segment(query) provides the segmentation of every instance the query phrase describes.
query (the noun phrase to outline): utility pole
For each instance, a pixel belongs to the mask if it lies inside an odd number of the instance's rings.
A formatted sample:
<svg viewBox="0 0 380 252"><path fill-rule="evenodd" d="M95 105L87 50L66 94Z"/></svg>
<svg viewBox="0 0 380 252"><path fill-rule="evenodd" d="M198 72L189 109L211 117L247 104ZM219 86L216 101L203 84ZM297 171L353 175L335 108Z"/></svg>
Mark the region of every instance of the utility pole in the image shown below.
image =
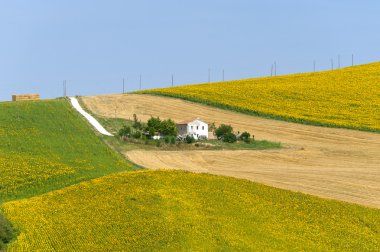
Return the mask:
<svg viewBox="0 0 380 252"><path fill-rule="evenodd" d="M334 68L334 65L332 57L331 59L331 70L335 69Z"/></svg>
<svg viewBox="0 0 380 252"><path fill-rule="evenodd" d="M123 78L123 95L125 92L125 78Z"/></svg>
<svg viewBox="0 0 380 252"><path fill-rule="evenodd" d="M352 54L352 66L354 66L354 54Z"/></svg>
<svg viewBox="0 0 380 252"><path fill-rule="evenodd" d="M209 67L208 72L208 83L210 83L211 77L211 70Z"/></svg>
<svg viewBox="0 0 380 252"><path fill-rule="evenodd" d="M139 80L139 88L141 91L142 85L142 77L140 73Z"/></svg>
<svg viewBox="0 0 380 252"><path fill-rule="evenodd" d="M338 69L340 69L340 55L338 55Z"/></svg>
<svg viewBox="0 0 380 252"><path fill-rule="evenodd" d="M174 85L174 75L172 73L172 79L171 77L172 83L172 88Z"/></svg>
<svg viewBox="0 0 380 252"><path fill-rule="evenodd" d="M313 71L316 72L316 61L314 59L313 64Z"/></svg>
<svg viewBox="0 0 380 252"><path fill-rule="evenodd" d="M271 68L270 75L272 78L273 74L273 64L271 64Z"/></svg>
<svg viewBox="0 0 380 252"><path fill-rule="evenodd" d="M223 68L222 73L222 80L224 83L225 79L225 74L224 76L225 73Z"/></svg>
<svg viewBox="0 0 380 252"><path fill-rule="evenodd" d="M277 76L277 64L275 60L274 65L274 76Z"/></svg>

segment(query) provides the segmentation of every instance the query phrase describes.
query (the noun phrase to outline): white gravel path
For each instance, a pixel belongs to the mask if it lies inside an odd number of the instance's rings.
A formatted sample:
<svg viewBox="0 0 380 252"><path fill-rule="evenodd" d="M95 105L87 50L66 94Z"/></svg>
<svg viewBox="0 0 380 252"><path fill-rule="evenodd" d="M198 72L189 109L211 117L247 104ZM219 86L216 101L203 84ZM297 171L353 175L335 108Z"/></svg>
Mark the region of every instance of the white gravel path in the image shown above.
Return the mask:
<svg viewBox="0 0 380 252"><path fill-rule="evenodd" d="M104 135L109 136L114 136L106 130L94 117L85 111L83 109L80 105L78 101L75 97L70 97L70 99L71 103L76 110L88 120L91 125L99 132Z"/></svg>

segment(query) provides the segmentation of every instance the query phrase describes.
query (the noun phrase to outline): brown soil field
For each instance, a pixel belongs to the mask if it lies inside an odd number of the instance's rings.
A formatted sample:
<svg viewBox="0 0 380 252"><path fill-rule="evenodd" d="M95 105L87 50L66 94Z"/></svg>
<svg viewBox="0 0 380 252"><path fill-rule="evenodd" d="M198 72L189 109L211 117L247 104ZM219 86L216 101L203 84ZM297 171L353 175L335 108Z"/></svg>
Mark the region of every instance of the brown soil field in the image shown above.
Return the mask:
<svg viewBox="0 0 380 252"><path fill-rule="evenodd" d="M87 97L81 98L85 105L96 115L106 117L131 118L134 113L144 122L152 116L158 116L163 119L170 118L176 121L181 121L197 117L209 123L215 122L217 125L223 123L232 125L236 131L250 131L257 139L281 142L286 147L280 150L253 151L189 151L185 152L173 151L132 151L124 154L132 161L148 168L156 169L160 168L181 169L198 172L205 172L248 179L254 181L277 187L311 194L323 197L341 200L373 207L380 208L380 134L351 130L311 126L268 119L237 113L177 99L147 95L129 94L125 95L110 95Z"/></svg>

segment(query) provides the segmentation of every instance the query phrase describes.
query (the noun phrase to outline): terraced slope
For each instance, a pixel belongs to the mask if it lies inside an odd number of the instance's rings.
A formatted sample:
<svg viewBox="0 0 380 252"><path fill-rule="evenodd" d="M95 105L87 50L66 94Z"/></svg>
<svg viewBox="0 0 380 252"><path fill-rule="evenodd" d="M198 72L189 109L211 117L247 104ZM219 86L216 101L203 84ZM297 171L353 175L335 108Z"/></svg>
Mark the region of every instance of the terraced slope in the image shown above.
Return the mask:
<svg viewBox="0 0 380 252"><path fill-rule="evenodd" d="M72 109L66 100L51 100L49 101L4 103L0 103L0 203L12 200L33 196L80 182L89 179L120 171L131 170L134 166L125 160L110 149L97 137L84 120Z"/></svg>
<svg viewBox="0 0 380 252"><path fill-rule="evenodd" d="M180 98L261 116L316 125L322 125L380 132L380 63L374 63L331 71L313 73L297 74L285 76L238 80L207 84L182 86L169 88L146 90L138 93L165 95Z"/></svg>
<svg viewBox="0 0 380 252"><path fill-rule="evenodd" d="M189 250L193 251L228 250L258 250L353 251L374 251L380 247L380 210L342 203L277 189L246 181L232 178L172 171L141 171L135 172L114 174L26 200L6 203L3 208L7 215L22 231L16 242L10 246L9 251L123 251L127 249L133 251L178 251Z"/></svg>

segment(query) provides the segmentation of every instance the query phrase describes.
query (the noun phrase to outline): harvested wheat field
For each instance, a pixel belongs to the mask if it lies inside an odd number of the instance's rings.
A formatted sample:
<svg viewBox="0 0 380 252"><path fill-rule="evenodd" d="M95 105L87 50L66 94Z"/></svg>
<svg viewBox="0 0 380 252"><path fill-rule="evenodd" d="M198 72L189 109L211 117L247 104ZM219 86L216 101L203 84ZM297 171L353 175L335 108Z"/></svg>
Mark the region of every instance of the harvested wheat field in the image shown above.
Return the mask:
<svg viewBox="0 0 380 252"><path fill-rule="evenodd" d="M247 179L278 187L312 194L327 198L331 198L360 204L372 207L380 208L380 134L352 130L320 127L292 123L256 117L219 109L178 99L147 95L130 94L126 95L111 95L88 97L83 97L82 102L96 115L106 117L114 117L116 108L116 116L120 118L131 118L134 113L144 122L152 116L159 116L164 119L171 118L176 121L180 121L194 117L199 117L208 122L223 123L231 124L235 130L252 132L256 139L262 139L282 142L285 148L281 150L261 151L218 151L166 152L136 151L125 153L132 161L149 168L167 168L180 169L224 175Z"/></svg>

